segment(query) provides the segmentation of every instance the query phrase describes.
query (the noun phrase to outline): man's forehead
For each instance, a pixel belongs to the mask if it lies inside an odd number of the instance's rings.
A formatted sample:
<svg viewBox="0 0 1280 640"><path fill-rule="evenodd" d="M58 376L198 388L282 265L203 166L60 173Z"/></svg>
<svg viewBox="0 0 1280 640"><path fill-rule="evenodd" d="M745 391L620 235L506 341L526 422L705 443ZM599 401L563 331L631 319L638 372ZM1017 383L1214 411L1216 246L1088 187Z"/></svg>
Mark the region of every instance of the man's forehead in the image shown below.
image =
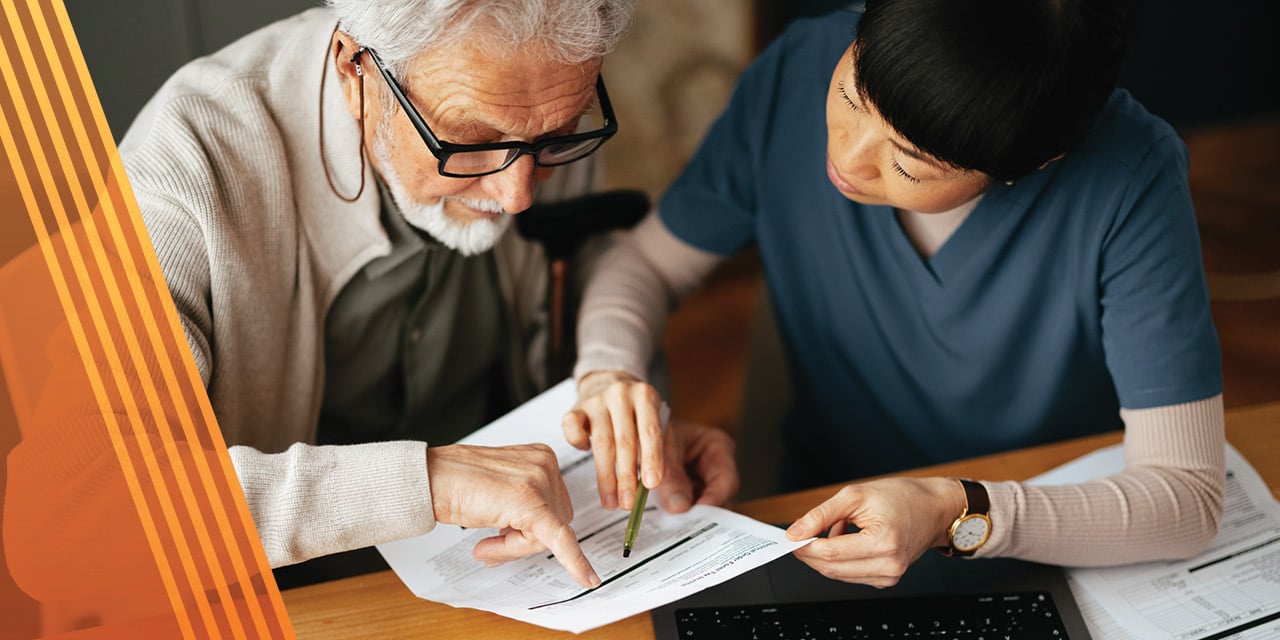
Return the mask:
<svg viewBox="0 0 1280 640"><path fill-rule="evenodd" d="M599 59L579 64L568 64L543 56L502 55L500 51L471 51L443 57L428 51L406 65L405 80L408 97L429 121L472 129L486 128L507 133L528 135L545 133L570 123L595 101L595 84L601 64Z"/></svg>
<svg viewBox="0 0 1280 640"><path fill-rule="evenodd" d="M493 76L504 79L525 78L533 80L546 77L570 78L576 76L592 81L601 68L602 58L596 58L577 63L571 63L560 60L553 54L550 45L536 40L517 44L479 34L452 44L431 47L406 62L405 71L412 81L417 76L426 77L452 74L482 78Z"/></svg>
<svg viewBox="0 0 1280 640"><path fill-rule="evenodd" d="M539 103L554 99L591 93L601 65L600 59L577 64L568 64L546 57L513 52L509 55L495 55L491 52L470 51L459 55L441 55L437 52L429 51L409 61L404 70L404 80L417 94L429 90L448 93L463 92L478 98L514 103Z"/></svg>

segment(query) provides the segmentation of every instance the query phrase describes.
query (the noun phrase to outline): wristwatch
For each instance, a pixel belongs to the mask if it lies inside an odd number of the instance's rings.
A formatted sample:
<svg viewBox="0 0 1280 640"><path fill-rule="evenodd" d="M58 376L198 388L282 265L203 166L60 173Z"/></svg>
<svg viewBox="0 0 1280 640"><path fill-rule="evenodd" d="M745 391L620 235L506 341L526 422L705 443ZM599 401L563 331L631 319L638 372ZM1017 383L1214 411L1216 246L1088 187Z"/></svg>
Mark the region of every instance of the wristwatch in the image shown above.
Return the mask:
<svg viewBox="0 0 1280 640"><path fill-rule="evenodd" d="M966 479L956 478L964 490L966 497L966 507L950 526L948 532L948 546L938 549L945 555L971 556L988 540L992 526L988 515L989 507L988 493L982 484Z"/></svg>

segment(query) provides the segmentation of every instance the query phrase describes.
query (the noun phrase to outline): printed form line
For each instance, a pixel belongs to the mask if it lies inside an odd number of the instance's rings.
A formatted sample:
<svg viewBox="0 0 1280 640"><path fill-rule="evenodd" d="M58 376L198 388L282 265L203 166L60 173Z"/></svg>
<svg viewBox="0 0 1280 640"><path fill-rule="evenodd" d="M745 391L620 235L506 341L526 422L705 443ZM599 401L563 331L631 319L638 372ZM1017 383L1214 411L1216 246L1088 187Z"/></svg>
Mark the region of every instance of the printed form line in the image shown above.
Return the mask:
<svg viewBox="0 0 1280 640"><path fill-rule="evenodd" d="M699 530L677 541L653 555L612 577L604 581L599 586L584 591L567 599L536 605L528 608L530 611L570 602L601 589L643 566L651 561L656 559L712 529L719 525L713 522Z"/></svg>

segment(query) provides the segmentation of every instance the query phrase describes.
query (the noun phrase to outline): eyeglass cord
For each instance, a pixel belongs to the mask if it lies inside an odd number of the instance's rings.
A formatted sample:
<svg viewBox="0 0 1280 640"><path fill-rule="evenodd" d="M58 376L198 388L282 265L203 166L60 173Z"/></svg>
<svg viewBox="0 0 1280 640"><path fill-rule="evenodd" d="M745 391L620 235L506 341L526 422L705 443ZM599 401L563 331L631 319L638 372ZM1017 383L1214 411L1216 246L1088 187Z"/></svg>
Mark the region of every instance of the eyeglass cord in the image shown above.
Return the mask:
<svg viewBox="0 0 1280 640"><path fill-rule="evenodd" d="M339 192L333 180L326 156L324 138L325 133L324 120L324 98L329 59L329 49L339 28L339 24L335 24L328 46L326 47L321 68L320 89L318 103L319 152L326 179L330 188L334 195L345 202L354 203L360 198L365 188L366 177L365 138L365 114L364 75L358 61L366 49L362 47L351 57L351 62L356 64L357 76L359 81L360 109L359 125L360 133L359 151L360 155L360 185L355 195L350 197L345 196Z"/></svg>

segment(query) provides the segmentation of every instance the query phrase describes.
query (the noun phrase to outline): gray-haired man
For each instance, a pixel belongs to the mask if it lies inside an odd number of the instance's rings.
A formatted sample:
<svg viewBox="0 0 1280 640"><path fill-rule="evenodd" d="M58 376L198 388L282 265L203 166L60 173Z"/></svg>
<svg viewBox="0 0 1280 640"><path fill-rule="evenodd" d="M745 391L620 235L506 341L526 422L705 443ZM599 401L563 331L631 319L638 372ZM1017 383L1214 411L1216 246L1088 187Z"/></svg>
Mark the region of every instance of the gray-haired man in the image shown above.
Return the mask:
<svg viewBox="0 0 1280 640"><path fill-rule="evenodd" d="M599 180L598 165L587 158L612 132L603 118L583 119L584 112L608 111L600 62L629 26L633 0L547 0L507 3L384 0L331 0L329 6L276 23L180 70L148 104L121 143L121 154L271 564L277 566L427 532L438 522L501 529L474 549L478 560L501 562L548 547L583 586L600 583L568 526L573 512L553 455L544 447L427 446L452 442L540 388L545 263L541 249L504 230L535 199L557 199L588 192Z"/></svg>

